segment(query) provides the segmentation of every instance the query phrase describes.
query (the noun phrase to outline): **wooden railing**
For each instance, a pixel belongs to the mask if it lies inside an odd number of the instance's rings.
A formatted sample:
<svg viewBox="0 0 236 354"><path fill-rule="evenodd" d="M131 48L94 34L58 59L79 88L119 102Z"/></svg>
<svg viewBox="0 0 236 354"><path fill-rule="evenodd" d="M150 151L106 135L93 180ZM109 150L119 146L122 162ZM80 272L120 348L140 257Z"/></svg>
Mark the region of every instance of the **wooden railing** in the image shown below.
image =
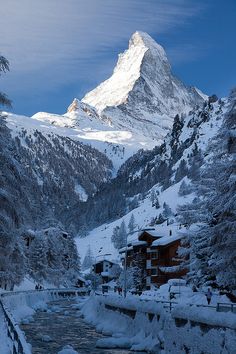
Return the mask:
<svg viewBox="0 0 236 354"><path fill-rule="evenodd" d="M216 311L221 312L231 312L236 313L236 303L217 303Z"/></svg>
<svg viewBox="0 0 236 354"><path fill-rule="evenodd" d="M11 343L11 347L10 349L12 354L31 354L31 351L27 342L22 332L19 327L19 326L15 321L13 317L0 299L0 305L2 309L4 316L7 328L7 332L8 338L9 338Z"/></svg>
<svg viewBox="0 0 236 354"><path fill-rule="evenodd" d="M4 298L10 296L18 296L21 294L29 295L27 294L34 294L47 293L51 299L55 299L62 298L82 296L88 293L86 288L82 288L80 289L58 289L36 290L25 291L13 292L9 292L1 294L0 299L0 306L3 312L7 329L7 334L9 339L11 343L11 349L10 347L11 354L31 354L31 350L29 345L26 341L25 337L19 326L16 322L10 311L4 303Z"/></svg>
<svg viewBox="0 0 236 354"><path fill-rule="evenodd" d="M236 313L236 303L217 303L215 307L215 305L208 305L192 303L186 304L191 307L194 306L201 308L210 308L214 309L218 312L230 312ZM159 304L162 304L165 309L171 312L175 306L179 304L177 301L160 300L154 299L140 299L141 302L147 302L152 301ZM109 294L103 294L96 292L95 291L95 295L100 296L109 296Z"/></svg>

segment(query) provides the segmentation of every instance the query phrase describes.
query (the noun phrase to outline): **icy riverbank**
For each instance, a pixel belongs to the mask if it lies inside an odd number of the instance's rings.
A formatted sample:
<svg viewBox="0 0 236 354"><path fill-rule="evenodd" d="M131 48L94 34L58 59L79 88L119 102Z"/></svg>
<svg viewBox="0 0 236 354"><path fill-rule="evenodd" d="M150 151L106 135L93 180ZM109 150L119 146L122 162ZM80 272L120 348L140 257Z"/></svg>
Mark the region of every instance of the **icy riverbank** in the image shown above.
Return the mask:
<svg viewBox="0 0 236 354"><path fill-rule="evenodd" d="M153 353L183 354L185 352L192 354L203 352L205 354L215 354L221 352L227 354L236 354L236 314L228 312L217 312L215 308L205 307L200 308L194 305L178 305L173 309L171 313L160 304L153 301L144 302L134 297L125 298L114 296L92 296L87 302L83 304L81 311L86 321L95 326L96 330L111 337L102 339L97 342L97 347L123 348L133 350L147 351Z"/></svg>

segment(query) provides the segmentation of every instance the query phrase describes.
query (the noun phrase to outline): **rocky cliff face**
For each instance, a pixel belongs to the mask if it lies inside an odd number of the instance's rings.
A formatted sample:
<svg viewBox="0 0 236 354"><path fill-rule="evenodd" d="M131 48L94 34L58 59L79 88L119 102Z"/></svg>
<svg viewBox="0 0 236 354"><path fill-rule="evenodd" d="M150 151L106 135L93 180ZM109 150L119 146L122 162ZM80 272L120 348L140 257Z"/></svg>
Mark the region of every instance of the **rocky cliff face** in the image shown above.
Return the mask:
<svg viewBox="0 0 236 354"><path fill-rule="evenodd" d="M142 131L144 135L159 139L164 137L171 128L173 123L174 116L177 114L185 113L195 106L203 102L204 96L197 89L190 87L186 87L183 83L173 76L166 54L163 48L152 39L148 34L141 32L135 32L129 42L129 48L124 53L120 55L112 76L92 91L85 95L82 101L96 108L101 118L110 121L113 126L117 128L124 128L137 132Z"/></svg>

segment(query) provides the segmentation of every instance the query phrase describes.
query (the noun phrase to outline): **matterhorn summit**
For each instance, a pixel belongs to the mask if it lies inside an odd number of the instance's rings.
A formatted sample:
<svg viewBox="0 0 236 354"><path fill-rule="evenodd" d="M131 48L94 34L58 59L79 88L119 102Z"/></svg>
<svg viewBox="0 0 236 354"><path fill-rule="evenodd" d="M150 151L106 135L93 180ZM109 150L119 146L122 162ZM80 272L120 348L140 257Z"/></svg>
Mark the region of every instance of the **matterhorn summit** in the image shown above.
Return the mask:
<svg viewBox="0 0 236 354"><path fill-rule="evenodd" d="M98 149L109 157L117 168L138 149L150 149L162 143L166 135L171 131L176 114L187 113L197 105L201 105L206 97L197 89L186 86L172 74L171 67L164 49L151 38L147 33L136 32L130 37L128 49L120 54L112 76L90 92L86 94L82 100L75 98L69 106L67 112L62 115L40 112L32 116L37 125L39 121L47 125L53 125L54 132L56 127L70 129L66 132L62 128L62 134L68 134Z"/></svg>
<svg viewBox="0 0 236 354"><path fill-rule="evenodd" d="M173 75L164 49L151 38L147 33L141 32L135 32L132 36L129 42L129 48L123 53L119 55L118 61L111 77L96 88L90 92L86 94L82 101L96 108L102 120L106 120L111 121L113 126L117 128L125 128L129 130L138 132L142 131L144 135L158 139L163 138L172 126L174 117L177 113L181 114L187 112L204 100L204 95L198 90L194 88L186 86Z"/></svg>

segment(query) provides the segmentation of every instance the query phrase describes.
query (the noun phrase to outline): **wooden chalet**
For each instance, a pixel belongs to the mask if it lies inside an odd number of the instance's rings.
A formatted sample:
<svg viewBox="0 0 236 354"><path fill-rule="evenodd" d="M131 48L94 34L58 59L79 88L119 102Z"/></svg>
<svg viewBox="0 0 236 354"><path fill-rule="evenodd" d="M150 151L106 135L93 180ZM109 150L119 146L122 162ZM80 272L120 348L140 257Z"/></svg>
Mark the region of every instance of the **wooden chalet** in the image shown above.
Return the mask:
<svg viewBox="0 0 236 354"><path fill-rule="evenodd" d="M101 276L104 284L105 283L106 283L112 279L113 277L111 276L109 271L112 266L116 264L116 263L110 260L104 259L98 261L93 264L93 269L94 273L95 273Z"/></svg>
<svg viewBox="0 0 236 354"><path fill-rule="evenodd" d="M138 236L138 240L128 244L127 249L127 256L126 261L127 267L131 267L138 264L138 265L143 271L144 277L143 288L150 289L152 285L160 286L168 282L169 279L178 278L182 278L187 272L179 266L183 260L178 257L177 252L178 248L180 245L181 235L171 236L162 236L154 229L149 229L141 232L142 233ZM124 264L126 248L123 248L119 251Z"/></svg>

